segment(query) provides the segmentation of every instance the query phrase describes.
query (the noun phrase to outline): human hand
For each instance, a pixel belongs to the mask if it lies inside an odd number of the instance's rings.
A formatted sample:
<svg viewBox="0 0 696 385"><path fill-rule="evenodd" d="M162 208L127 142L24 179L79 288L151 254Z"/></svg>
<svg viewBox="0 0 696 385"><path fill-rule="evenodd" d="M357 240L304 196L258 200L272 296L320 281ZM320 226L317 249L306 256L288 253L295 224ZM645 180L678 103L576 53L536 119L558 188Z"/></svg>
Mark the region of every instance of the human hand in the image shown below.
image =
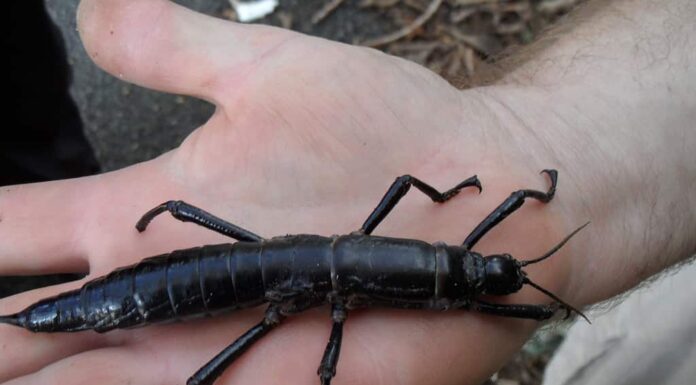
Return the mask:
<svg viewBox="0 0 696 385"><path fill-rule="evenodd" d="M0 196L2 274L66 271L90 268L85 280L23 294L0 301L0 315L17 311L39 299L79 286L86 281L142 258L190 246L229 241L207 231L161 217L140 235L132 228L136 220L150 207L168 199L184 199L263 236L291 233L346 233L357 229L396 175L410 173L444 189L477 172L486 190L481 197L467 192L441 207L420 196L406 198L374 233L458 244L475 224L516 188L544 188L544 179L534 176L552 160L549 150L532 141L529 148L504 139L509 132L519 133L519 122L502 122L483 93L457 91L435 75L415 65L380 53L265 27L239 25L202 16L165 2L86 2L81 6L80 27L87 50L99 65L129 81L160 90L198 96L217 104L216 114L177 149L154 160L113 173L76 180L4 188ZM0 380L16 384L49 383L181 383L205 362L261 318L260 311L246 311L213 319L104 334L33 334L7 327L0 328L4 361L0 363ZM480 383L521 344L537 323L489 317L463 312L434 313L370 309L349 314L335 384ZM330 331L329 311L323 307L289 319L250 350L220 378L219 383L317 383L315 372ZM530 202L478 245L482 253L506 251L527 259L538 255L587 217L562 218L573 195L563 192L564 175L562 171L558 198L547 207ZM570 266L567 260L583 249L571 246L564 253L529 271L540 284L565 295ZM545 303L545 297L526 291L508 299L515 302Z"/></svg>
<svg viewBox="0 0 696 385"><path fill-rule="evenodd" d="M466 233L514 187L547 185L535 166L521 168L533 172L518 172L480 162L493 151L481 145L481 128L475 119L486 119L484 108L430 72L414 64L373 51L325 41L274 28L240 25L205 17L163 1L144 2L86 2L81 5L80 28L89 55L105 69L129 81L160 90L199 96L216 104L216 114L177 149L154 160L113 173L76 180L5 188L0 199L2 218L2 272L20 274L89 269L89 275L81 281L22 294L2 301L2 313L14 312L39 299L82 285L86 281L148 256L190 246L230 241L213 233L163 217L156 220L143 235L133 229L136 220L151 207L167 199L183 199L264 236L292 233L346 233L357 229L395 177L409 172L445 189L476 173L502 194L487 193L489 200L468 192L438 209L425 197L409 197L375 233L461 243ZM35 334L2 326L0 334L4 347L0 379L14 383L183 383L195 370L261 318L259 311L247 311L202 321L107 333ZM522 342L536 322L494 320L461 312L435 313L379 310L349 313L336 383L479 383ZM253 348L217 383L314 383L331 323L327 308L292 317ZM494 170L519 176L520 183L495 181ZM543 246L533 245L537 254L557 239L549 236ZM539 227L552 222L539 214ZM33 235L35 227L49 230Z"/></svg>

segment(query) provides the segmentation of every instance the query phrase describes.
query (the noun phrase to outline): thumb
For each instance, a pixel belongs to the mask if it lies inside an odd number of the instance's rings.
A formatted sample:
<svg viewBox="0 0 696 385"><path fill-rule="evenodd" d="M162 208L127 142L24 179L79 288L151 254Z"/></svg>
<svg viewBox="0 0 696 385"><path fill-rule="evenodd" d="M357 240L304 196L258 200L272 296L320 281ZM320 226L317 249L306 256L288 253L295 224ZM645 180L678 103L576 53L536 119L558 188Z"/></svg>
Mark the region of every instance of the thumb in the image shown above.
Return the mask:
<svg viewBox="0 0 696 385"><path fill-rule="evenodd" d="M200 14L165 0L82 0L78 10L78 26L83 43L88 54L100 67L124 80L146 87L172 93L191 95L215 102L238 91L246 76L264 53L296 34L292 32L272 27L243 25Z"/></svg>

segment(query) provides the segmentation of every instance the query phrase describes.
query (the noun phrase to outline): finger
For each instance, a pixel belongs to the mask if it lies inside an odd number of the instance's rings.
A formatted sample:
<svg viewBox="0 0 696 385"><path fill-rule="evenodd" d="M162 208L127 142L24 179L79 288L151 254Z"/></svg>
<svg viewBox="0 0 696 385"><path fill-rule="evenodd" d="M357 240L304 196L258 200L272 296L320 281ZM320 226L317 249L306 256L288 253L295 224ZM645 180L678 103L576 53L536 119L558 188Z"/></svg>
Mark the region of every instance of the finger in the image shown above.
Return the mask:
<svg viewBox="0 0 696 385"><path fill-rule="evenodd" d="M85 385L100 384L100 385L135 384L148 385L177 383L168 380L169 375L165 366L148 365L142 354L134 354L131 349L124 347L107 347L74 355L54 363L34 373L3 383L7 385L33 385L56 384ZM151 353L150 358L154 357Z"/></svg>
<svg viewBox="0 0 696 385"><path fill-rule="evenodd" d="M82 232L84 223L81 219L88 192L92 183L88 177L71 181L62 181L3 187L0 190L0 274L7 275L43 274L65 272L86 272L88 268L85 253L79 240Z"/></svg>
<svg viewBox="0 0 696 385"><path fill-rule="evenodd" d="M111 1L93 0L83 0L78 10L78 22L82 40L89 55L98 65L116 76L143 86L168 92L192 95L215 100L217 90L212 87L218 84L224 88L225 95L237 88L262 55L296 33L276 28L236 24L197 13L165 0L115 0ZM224 74L225 79L219 83L216 78Z"/></svg>
<svg viewBox="0 0 696 385"><path fill-rule="evenodd" d="M103 336L117 335L123 339L92 350L87 350L68 356L60 357L52 362L47 362L34 373L26 373L23 377L15 376L9 384L37 384L56 383L79 384L117 384L130 383L146 385L163 384L183 384L196 369L209 359L207 349L202 349L204 343L213 346L233 337L242 330L252 326L262 316L255 311L229 318L207 320L191 323L181 323L107 333ZM87 333L73 333L68 336L75 338Z"/></svg>
<svg viewBox="0 0 696 385"><path fill-rule="evenodd" d="M117 267L127 265L149 256L199 244L212 243L224 238L214 233L172 220L160 220L145 233L138 233L134 226L141 215L164 199L187 198L176 185L171 183L162 170L167 159L166 155L151 161L119 171L97 176L70 180L4 187L0 188L0 275L22 275L67 272L91 273L94 277L105 274Z"/></svg>

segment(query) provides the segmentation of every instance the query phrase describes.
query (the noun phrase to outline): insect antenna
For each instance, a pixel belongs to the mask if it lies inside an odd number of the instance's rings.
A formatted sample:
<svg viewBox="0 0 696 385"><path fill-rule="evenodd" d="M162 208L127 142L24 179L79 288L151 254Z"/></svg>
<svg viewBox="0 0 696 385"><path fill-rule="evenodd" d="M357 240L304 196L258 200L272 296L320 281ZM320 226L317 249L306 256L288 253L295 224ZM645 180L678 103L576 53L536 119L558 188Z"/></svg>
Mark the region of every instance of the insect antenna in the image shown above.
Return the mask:
<svg viewBox="0 0 696 385"><path fill-rule="evenodd" d="M561 248L575 235L581 230L587 226L590 222L588 221L569 234L564 239L542 256L532 260L518 262L519 266L521 267L540 262L550 257ZM570 315L571 311L576 313L585 319L589 323L591 324L590 320L580 311L564 301L554 294L533 282L526 277L523 280L524 283L528 284L556 301L565 307L567 314L566 318Z"/></svg>
<svg viewBox="0 0 696 385"><path fill-rule="evenodd" d="M574 307L567 303L551 292L536 284L527 278L525 277L523 281L524 283L528 284L538 290L545 294L559 303L564 306L567 312L566 319L569 316L571 311L574 312L584 318L587 322L591 324L590 320L580 311Z"/></svg>
<svg viewBox="0 0 696 385"><path fill-rule="evenodd" d="M545 254L542 256L536 259L519 262L519 266L523 267L532 264L543 261L551 256L563 246L576 234L590 223L589 221L584 224L575 230L567 236L560 242Z"/></svg>

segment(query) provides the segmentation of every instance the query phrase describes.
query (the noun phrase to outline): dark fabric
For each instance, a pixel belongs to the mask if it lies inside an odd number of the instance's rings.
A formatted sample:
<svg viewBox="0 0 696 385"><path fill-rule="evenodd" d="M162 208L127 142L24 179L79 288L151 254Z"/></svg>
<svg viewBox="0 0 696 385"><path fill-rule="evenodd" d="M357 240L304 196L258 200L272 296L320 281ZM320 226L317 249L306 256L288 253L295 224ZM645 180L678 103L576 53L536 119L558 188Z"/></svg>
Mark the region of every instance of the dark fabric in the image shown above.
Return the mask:
<svg viewBox="0 0 696 385"><path fill-rule="evenodd" d="M0 135L0 185L60 179L94 174L100 170L93 152L84 135L77 107L68 93L70 74L63 43L60 33L47 14L42 0L11 0L5 3L6 8L0 41L3 54L3 91L5 95L2 131Z"/></svg>

